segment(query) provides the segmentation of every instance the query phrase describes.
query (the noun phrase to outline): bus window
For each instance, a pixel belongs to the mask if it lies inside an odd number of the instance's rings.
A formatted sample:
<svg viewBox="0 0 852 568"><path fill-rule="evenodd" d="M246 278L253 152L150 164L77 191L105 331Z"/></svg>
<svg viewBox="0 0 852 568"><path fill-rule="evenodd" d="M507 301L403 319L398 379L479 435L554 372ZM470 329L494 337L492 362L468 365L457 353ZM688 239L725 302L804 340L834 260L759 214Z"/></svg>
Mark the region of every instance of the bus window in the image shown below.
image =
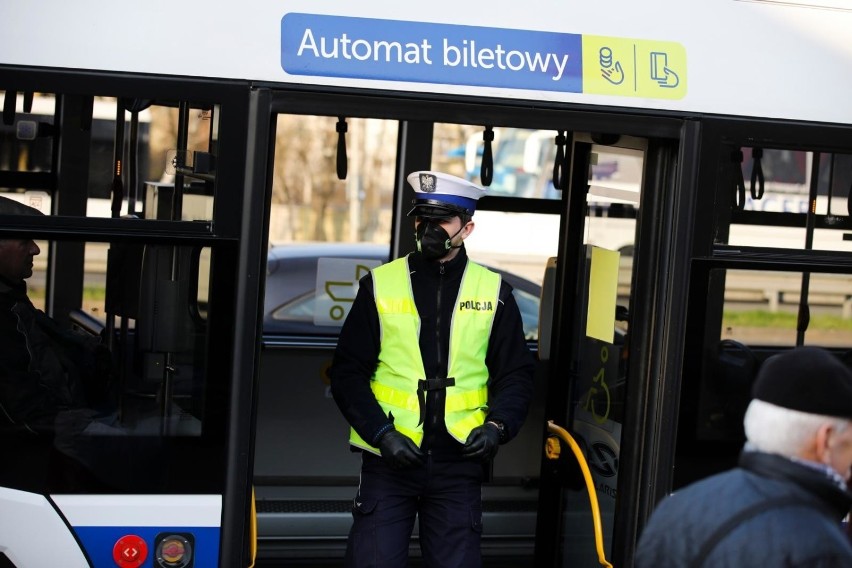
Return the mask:
<svg viewBox="0 0 852 568"><path fill-rule="evenodd" d="M56 110L56 99L52 96L34 96L31 107L25 115L23 95L18 95L16 102L16 114L18 118L13 124L0 123L0 146L4 150L0 154L0 171L36 172L53 170L53 143L52 136L54 128L53 120ZM5 99L5 91L0 91L0 98Z"/></svg>
<svg viewBox="0 0 852 568"><path fill-rule="evenodd" d="M492 151L493 161L493 178L489 189L493 195L502 196L560 199L561 195L554 186L552 176L554 163L557 152L556 139L559 133L554 130L540 130L509 128L494 128L493 133ZM636 192L641 181L641 167L637 175L635 168L635 154L631 165L630 150L596 145L594 150L597 155L590 168L590 180L605 183L610 179L616 187L624 183L636 184ZM463 158L463 166L467 178L480 183L481 156L483 152L482 127L463 127L462 131L468 133L464 144L445 150L437 147L433 148L433 156L441 156ZM446 127L450 125L436 125L436 133L440 126Z"/></svg>
<svg viewBox="0 0 852 568"><path fill-rule="evenodd" d="M474 218L476 228L469 238L465 240L465 247L471 259L498 271L512 284L522 315L527 340L538 339L538 312L541 288L547 259L556 255L560 219L556 207L553 214L494 210L479 206ZM500 128L494 130L494 141L492 145L494 172L492 183L486 189L486 196L510 197L524 199L542 197L541 188L547 188L552 170L552 159L548 168L543 161L556 152L551 150L555 132L528 129ZM469 178L479 184L483 130L482 126L438 123L434 126L431 169ZM555 193L548 198L558 197Z"/></svg>
<svg viewBox="0 0 852 568"><path fill-rule="evenodd" d="M40 413L5 397L0 402L5 412L0 434L24 456L41 456L48 465L36 475L30 468L34 463L4 469L4 482L52 492L112 491L146 487L146 491L162 492L173 483L190 483L197 490L199 480L191 471L213 481L210 472L199 474L204 462L214 471L215 452L202 458L184 444L188 438L201 439L207 418L206 402L211 395L206 366L207 324L197 315L198 289L191 276L199 274L199 256L192 247L135 244L123 247L124 259L119 259L113 247L109 260L113 263L120 261L118 271L108 274L106 257L85 261L90 265L82 283L78 309L50 317L41 312L21 312L33 325L27 327L27 340L39 346L40 385L33 384L32 396L45 396ZM26 279L28 296L37 304L44 303L44 269L37 264L32 276ZM152 459L165 445L175 448L168 468ZM64 395L50 379L59 368L68 384ZM68 248L69 241L45 242L41 250ZM51 476L51 467L57 467L57 476ZM18 479L17 474L30 476L29 480ZM70 321L67 328L58 322Z"/></svg>
<svg viewBox="0 0 852 568"><path fill-rule="evenodd" d="M711 278L725 278L724 309L720 338L734 340L750 345L773 346L793 346L797 344L797 326L799 307L803 302L809 308L809 322L803 336L803 343L829 347L834 346L840 347L852 344L852 275L814 272L810 273L727 269L716 269Z"/></svg>
<svg viewBox="0 0 852 568"><path fill-rule="evenodd" d="M850 210L849 193L852 189L852 155L833 153L821 159L820 176L820 188L825 187L827 194L832 196L831 201L826 197L827 207L826 214L834 216L850 216Z"/></svg>
<svg viewBox="0 0 852 568"><path fill-rule="evenodd" d="M481 126L447 123L434 123L433 128L432 155L432 169L474 181L478 176L480 171L483 148L483 130ZM495 129L492 144L492 149L497 147L503 129Z"/></svg>
<svg viewBox="0 0 852 568"><path fill-rule="evenodd" d="M741 167L744 187L744 203L741 212L734 208L728 237L717 239L718 244L759 247L840 251L852 251L852 242L844 238L842 228L849 215L849 189L852 184L852 156L844 154L818 154L816 160L813 152L771 149L742 148L743 162ZM812 241L809 245L806 228L810 196L813 165L818 164L816 199L813 209L815 216Z"/></svg>
<svg viewBox="0 0 852 568"><path fill-rule="evenodd" d="M340 302L317 300L318 280L320 258L343 258L368 261L363 265L371 267L388 260L390 245L394 164L393 156L396 145L397 122L368 119L347 119L346 139L348 173L344 181L337 174L337 117L282 115L278 117L269 234L264 329L265 333L294 334L334 337L342 324L357 287L358 264L336 281L349 281L348 290L338 289Z"/></svg>
<svg viewBox="0 0 852 568"><path fill-rule="evenodd" d="M397 123L393 121L347 118L345 137L348 164L346 179L339 179L337 173L338 146L337 117L288 115L280 114L277 119L278 136L276 140L269 239L270 245L299 242L389 242L394 169L393 150L396 146Z"/></svg>
<svg viewBox="0 0 852 568"><path fill-rule="evenodd" d="M701 380L689 383L685 400L688 409L694 404L694 415L684 417L685 424L691 424L697 440L723 444L719 459L734 459L744 440L742 422L745 410L751 398L751 385L761 362L773 354L800 345L815 345L841 353L852 345L852 274L794 270L762 270L739 268L714 268L707 273L710 293L700 292L706 325L704 338L692 335L688 341L702 344L702 356L706 362L701 372ZM684 426L681 437L691 439L690 426ZM688 478L689 467L682 471ZM690 448L684 452L694 457ZM718 292L724 292L720 303Z"/></svg>
<svg viewBox="0 0 852 568"><path fill-rule="evenodd" d="M109 243L87 242L84 246L84 281L80 309L89 316L104 322L107 312L105 305L105 294L108 262L110 253ZM35 241L41 252L34 258L33 275L27 282L28 295L35 308L46 310L47 278L48 257L51 249L50 242L42 240ZM198 279L191 284L197 291L197 303L192 308L202 317L206 317L209 290L210 258L211 253L208 246L199 250L198 262L193 269Z"/></svg>
<svg viewBox="0 0 852 568"><path fill-rule="evenodd" d="M620 252L626 257L633 255L635 241L636 221L639 209L644 157L643 150L596 145L592 145L592 162L589 175L589 190L587 196L587 214L585 230L585 243Z"/></svg>
<svg viewBox="0 0 852 568"><path fill-rule="evenodd" d="M215 154L218 135L218 116L212 106L187 106L182 125L180 107L177 102L122 99L111 97L70 97L48 93L35 93L30 110L25 112L23 94L18 94L13 125L0 124L0 140L3 150L0 156L0 171L29 175L26 192L17 187L0 187L46 213L54 210L51 195L51 178L42 174L54 174L55 152L60 151L73 155L74 159L88 164L88 168L75 170L74 184L86 188L88 198L85 204L62 208L58 214L97 217L133 215L150 219L167 219L163 203L172 199L176 177L182 186L181 218L185 220L208 220L212 218L212 181L215 177ZM68 146L60 147L53 141L61 127L60 120L65 121L67 132L74 132L76 137ZM177 149L178 130L181 126L185 132L185 149ZM114 198L119 207L113 212ZM125 111L118 113L119 103Z"/></svg>
<svg viewBox="0 0 852 568"><path fill-rule="evenodd" d="M475 230L465 242L465 246L472 258L482 263L501 268L514 273L540 285L543 279L547 258L555 256L558 243L559 215L478 210L475 215Z"/></svg>
<svg viewBox="0 0 852 568"><path fill-rule="evenodd" d="M493 175L488 194L503 197L517 197L559 199L561 195L553 188L552 177L552 168L556 151L554 143L557 131L508 128L497 128L493 130L494 138L492 142ZM465 175L475 183L480 183L481 158L484 147L482 136L482 127L468 127L469 133L464 144L450 153L464 158Z"/></svg>
<svg viewBox="0 0 852 568"><path fill-rule="evenodd" d="M587 243L632 255L635 238L635 226L643 169L643 152L638 149L616 147L594 144L589 176L588 208L585 234ZM526 198L561 199L561 193L553 185L553 167L557 152L556 139L558 131L505 128L494 129L493 154L493 181L488 187L489 195ZM462 127L461 132L469 132L465 143L448 149L438 146L438 135L433 150L433 167L439 169L446 164L449 172L465 170L467 178L479 183L482 148L482 127ZM439 126L446 129L451 125L436 125L436 134ZM536 226L543 219L535 219Z"/></svg>

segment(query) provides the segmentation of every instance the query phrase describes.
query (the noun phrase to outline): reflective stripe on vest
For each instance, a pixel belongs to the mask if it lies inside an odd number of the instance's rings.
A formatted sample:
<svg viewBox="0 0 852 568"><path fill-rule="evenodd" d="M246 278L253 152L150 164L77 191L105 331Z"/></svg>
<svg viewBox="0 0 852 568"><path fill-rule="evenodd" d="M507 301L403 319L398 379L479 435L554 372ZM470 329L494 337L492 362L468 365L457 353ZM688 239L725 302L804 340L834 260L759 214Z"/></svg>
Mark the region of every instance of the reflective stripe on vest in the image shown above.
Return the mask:
<svg viewBox="0 0 852 568"><path fill-rule="evenodd" d="M393 413L395 429L411 438L419 447L423 437L423 428L419 421L420 411L417 393L418 381L426 378L419 346L420 319L415 306L409 275L407 258L401 258L372 270L376 305L380 321L381 341L378 367L371 381L372 391L385 413ZM448 432L463 444L472 429L484 423L487 412L488 393L487 388L488 373L485 358L499 295L501 276L468 260L454 309L450 330L448 377L455 378L455 386L446 387L445 422ZM370 445L351 428L350 444L378 454L378 449Z"/></svg>

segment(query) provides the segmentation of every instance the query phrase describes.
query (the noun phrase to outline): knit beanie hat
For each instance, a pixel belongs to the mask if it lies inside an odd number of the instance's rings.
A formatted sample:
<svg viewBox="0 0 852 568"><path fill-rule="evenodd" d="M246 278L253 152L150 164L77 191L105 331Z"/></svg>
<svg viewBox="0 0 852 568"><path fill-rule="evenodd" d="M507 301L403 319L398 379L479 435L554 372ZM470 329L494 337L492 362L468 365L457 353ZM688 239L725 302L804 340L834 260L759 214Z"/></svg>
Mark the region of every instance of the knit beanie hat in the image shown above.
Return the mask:
<svg viewBox="0 0 852 568"><path fill-rule="evenodd" d="M774 405L811 414L817 414L852 419L852 370L838 358L826 350L818 347L798 347L773 356L764 361L759 370L752 388L752 397Z"/></svg>

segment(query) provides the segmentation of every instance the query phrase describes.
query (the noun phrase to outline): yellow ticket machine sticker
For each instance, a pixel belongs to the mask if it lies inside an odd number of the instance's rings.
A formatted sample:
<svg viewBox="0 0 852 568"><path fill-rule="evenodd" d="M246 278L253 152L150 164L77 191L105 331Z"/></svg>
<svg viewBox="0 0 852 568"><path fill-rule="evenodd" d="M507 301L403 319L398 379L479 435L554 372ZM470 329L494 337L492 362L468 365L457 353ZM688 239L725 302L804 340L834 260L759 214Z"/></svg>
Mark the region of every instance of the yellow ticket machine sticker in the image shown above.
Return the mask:
<svg viewBox="0 0 852 568"><path fill-rule="evenodd" d="M677 42L633 39L584 35L582 36L583 78L583 92L587 94L630 96L658 99L682 99L687 93L687 65L685 48Z"/></svg>

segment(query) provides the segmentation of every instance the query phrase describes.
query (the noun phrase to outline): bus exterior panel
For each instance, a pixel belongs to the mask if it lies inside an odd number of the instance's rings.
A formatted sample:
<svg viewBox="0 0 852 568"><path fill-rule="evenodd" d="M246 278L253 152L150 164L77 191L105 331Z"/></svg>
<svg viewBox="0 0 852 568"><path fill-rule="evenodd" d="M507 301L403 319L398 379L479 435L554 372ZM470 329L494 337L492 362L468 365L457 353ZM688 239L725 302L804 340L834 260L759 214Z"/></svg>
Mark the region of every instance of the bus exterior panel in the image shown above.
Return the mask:
<svg viewBox="0 0 852 568"><path fill-rule="evenodd" d="M4 503L0 515L0 526L7 544L3 551L15 566L54 566L108 568L116 566L151 565L153 556L166 538L177 536L190 543L194 567L216 566L220 542L221 495L53 495L49 497L0 487L0 500ZM38 535L39 540L50 546L33 546L33 535Z"/></svg>
<svg viewBox="0 0 852 568"><path fill-rule="evenodd" d="M90 0L69 5L40 0L7 14L0 26L0 64L251 80L272 83L379 89L651 109L848 123L851 117L842 94L852 91L852 77L835 72L852 62L852 45L843 39L852 25L852 12L838 0L790 2L707 2L691 5L671 0L649 4L621 1L591 4L575 3L555 14L553 3L537 0L495 11L489 2L468 2L463 7L449 1L430 3L428 14L422 9L376 1L357 3L331 2L319 7L309 0L255 2L250 11L231 3L184 2L179 5L159 1L129 13L125 7ZM121 25L104 26L56 49L42 37L66 37L68 29L90 29L95 13L103 21L133 23L132 35ZM176 34L167 41L158 41L167 22L191 22L206 34ZM220 41L222 37L246 38L242 41Z"/></svg>
<svg viewBox="0 0 852 568"><path fill-rule="evenodd" d="M139 537L146 546L148 558L152 558L157 552L159 543L167 536L180 536L191 544L194 567L217 566L219 554L221 511L221 495L53 495L52 499L77 536L95 568L115 566L115 555L127 554L134 557L138 553L119 548L119 543L129 535Z"/></svg>
<svg viewBox="0 0 852 568"><path fill-rule="evenodd" d="M0 531L4 536L4 546L0 547L0 552L15 566L66 566L70 568L88 568L90 565L79 544L69 530L65 520L47 498L41 495L0 487L0 501L3 505L0 509ZM38 535L38 541L34 540L34 535Z"/></svg>

